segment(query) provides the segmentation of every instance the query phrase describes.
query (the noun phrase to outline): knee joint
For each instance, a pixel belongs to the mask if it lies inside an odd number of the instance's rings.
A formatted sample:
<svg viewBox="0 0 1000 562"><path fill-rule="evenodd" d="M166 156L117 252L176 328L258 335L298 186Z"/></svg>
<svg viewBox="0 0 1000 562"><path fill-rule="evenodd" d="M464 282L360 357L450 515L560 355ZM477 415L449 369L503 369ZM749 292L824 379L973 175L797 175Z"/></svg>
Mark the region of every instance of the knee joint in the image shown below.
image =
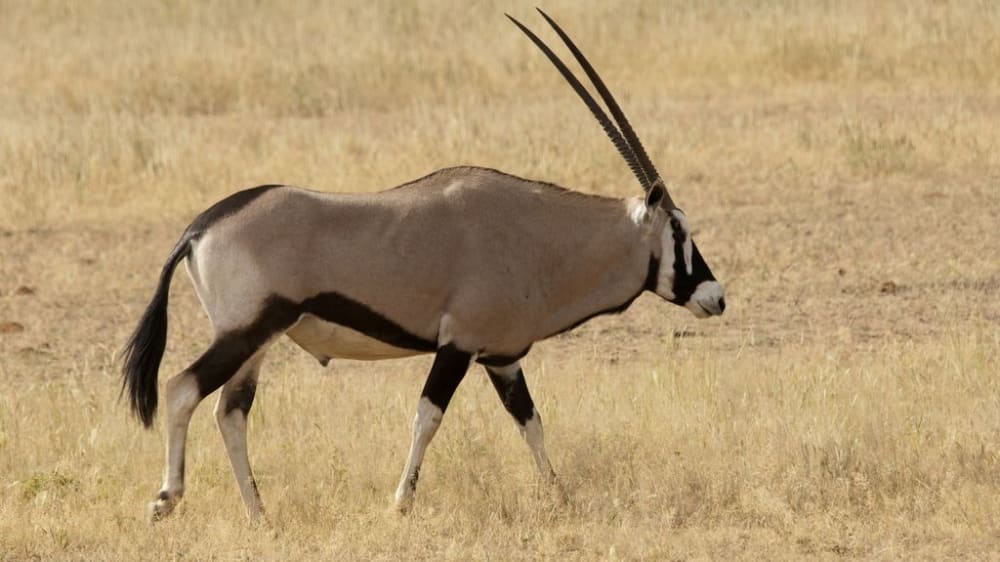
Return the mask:
<svg viewBox="0 0 1000 562"><path fill-rule="evenodd" d="M166 398L168 415L173 416L180 414L190 414L199 403L203 397L194 378L187 373L183 373L172 378L167 382L166 389Z"/></svg>

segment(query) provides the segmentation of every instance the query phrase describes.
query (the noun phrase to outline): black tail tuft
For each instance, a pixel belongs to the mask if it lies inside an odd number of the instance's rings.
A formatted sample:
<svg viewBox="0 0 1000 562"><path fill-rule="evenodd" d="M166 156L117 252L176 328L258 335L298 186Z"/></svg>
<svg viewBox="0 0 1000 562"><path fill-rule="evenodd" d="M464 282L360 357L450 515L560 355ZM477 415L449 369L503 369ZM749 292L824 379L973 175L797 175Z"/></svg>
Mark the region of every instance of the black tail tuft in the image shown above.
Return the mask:
<svg viewBox="0 0 1000 562"><path fill-rule="evenodd" d="M133 413L139 418L145 427L151 427L155 414L158 400L157 375L166 344L167 332L167 309L169 288L173 272L176 266L190 251L190 238L186 233L175 247L161 271L157 289L123 351L122 386L122 394L127 393Z"/></svg>

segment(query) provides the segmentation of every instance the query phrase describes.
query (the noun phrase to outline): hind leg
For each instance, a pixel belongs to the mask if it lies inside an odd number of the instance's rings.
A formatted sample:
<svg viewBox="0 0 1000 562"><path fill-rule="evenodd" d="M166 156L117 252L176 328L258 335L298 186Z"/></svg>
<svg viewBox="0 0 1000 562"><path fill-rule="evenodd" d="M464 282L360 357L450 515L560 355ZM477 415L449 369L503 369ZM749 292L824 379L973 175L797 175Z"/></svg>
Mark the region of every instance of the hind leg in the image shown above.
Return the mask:
<svg viewBox="0 0 1000 562"><path fill-rule="evenodd" d="M244 364L264 349L273 338L248 338L247 334L233 333L216 339L205 353L183 372L167 381L165 397L167 416L166 462L163 485L155 500L149 507L150 520L156 521L170 514L184 494L185 450L188 426L192 415L201 400L216 390L240 371Z"/></svg>
<svg viewBox="0 0 1000 562"><path fill-rule="evenodd" d="M149 505L149 515L151 520L156 521L171 513L184 494L185 447L188 425L192 414L202 399L198 386L196 376L189 369L171 378L167 383L165 395L167 423L166 464L162 486L155 501Z"/></svg>
<svg viewBox="0 0 1000 562"><path fill-rule="evenodd" d="M540 416L535 408L527 387L520 363L516 362L509 365L499 367L493 366L486 366L489 377L505 407L517 424L518 428L530 449L541 477L547 481L555 480L555 474L544 447L542 426Z"/></svg>
<svg viewBox="0 0 1000 562"><path fill-rule="evenodd" d="M216 419L223 438L236 480L250 520L256 522L263 514L263 506L248 458L247 445L247 418L255 396L261 359L259 355L252 359L231 379L224 385L218 399L215 410Z"/></svg>

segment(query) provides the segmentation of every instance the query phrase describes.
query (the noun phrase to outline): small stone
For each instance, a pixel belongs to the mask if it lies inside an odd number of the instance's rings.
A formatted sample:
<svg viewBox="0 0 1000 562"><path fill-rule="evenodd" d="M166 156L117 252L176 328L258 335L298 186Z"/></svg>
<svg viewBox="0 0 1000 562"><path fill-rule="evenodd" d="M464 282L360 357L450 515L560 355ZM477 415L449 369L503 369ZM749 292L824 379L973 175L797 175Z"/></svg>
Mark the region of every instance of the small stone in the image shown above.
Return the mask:
<svg viewBox="0 0 1000 562"><path fill-rule="evenodd" d="M11 334L23 332L25 328L23 325L17 322L7 321L2 321L0 324L0 334Z"/></svg>

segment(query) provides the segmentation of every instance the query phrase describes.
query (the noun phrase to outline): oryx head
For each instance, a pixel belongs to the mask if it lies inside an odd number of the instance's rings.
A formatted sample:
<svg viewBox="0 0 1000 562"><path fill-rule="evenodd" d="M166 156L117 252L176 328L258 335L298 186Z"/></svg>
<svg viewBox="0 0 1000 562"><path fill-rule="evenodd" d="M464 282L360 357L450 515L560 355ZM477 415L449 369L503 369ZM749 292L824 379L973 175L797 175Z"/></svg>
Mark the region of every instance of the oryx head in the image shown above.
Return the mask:
<svg viewBox="0 0 1000 562"><path fill-rule="evenodd" d="M507 15L544 53L581 98L599 122L642 186L646 196L635 207L632 217L644 227L653 257L660 262L655 281L651 279L649 289L670 302L683 306L700 318L723 314L725 307L724 293L693 241L686 216L673 202L661 178L621 109L595 70L564 31L543 10L537 9L561 38L577 60L614 117L614 124L587 90L557 56L532 32L511 16Z"/></svg>

